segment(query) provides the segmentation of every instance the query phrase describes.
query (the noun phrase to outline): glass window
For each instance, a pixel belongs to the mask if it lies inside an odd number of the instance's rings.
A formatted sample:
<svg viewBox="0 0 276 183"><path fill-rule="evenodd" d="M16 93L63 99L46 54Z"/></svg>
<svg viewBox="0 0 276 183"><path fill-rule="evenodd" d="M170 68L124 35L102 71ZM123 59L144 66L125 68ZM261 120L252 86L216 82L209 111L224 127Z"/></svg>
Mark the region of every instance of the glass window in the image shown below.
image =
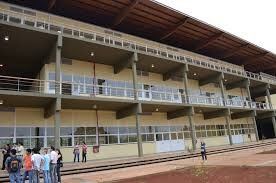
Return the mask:
<svg viewBox="0 0 276 183"><path fill-rule="evenodd" d="M47 140L47 147L54 146L55 144L55 142L54 137L48 137Z"/></svg>
<svg viewBox="0 0 276 183"><path fill-rule="evenodd" d="M85 127L75 127L74 130L74 135L85 135Z"/></svg>
<svg viewBox="0 0 276 183"><path fill-rule="evenodd" d="M156 141L162 141L163 139L162 134L156 134Z"/></svg>
<svg viewBox="0 0 276 183"><path fill-rule="evenodd" d="M54 136L54 128L52 127L47 127L47 136Z"/></svg>
<svg viewBox="0 0 276 183"><path fill-rule="evenodd" d="M3 138L5 139L0 139L0 148L2 148L7 144L12 144L13 140L12 138ZM24 145L25 147L25 144Z"/></svg>
<svg viewBox="0 0 276 183"><path fill-rule="evenodd" d="M14 128L12 127L0 127L0 137L14 137Z"/></svg>
<svg viewBox="0 0 276 183"><path fill-rule="evenodd" d="M171 140L177 140L177 133L171 133Z"/></svg>
<svg viewBox="0 0 276 183"><path fill-rule="evenodd" d="M99 132L99 134L108 134L108 127L98 127L98 132ZM96 134L96 131L95 131L95 134ZM95 129L95 130L97 130Z"/></svg>
<svg viewBox="0 0 276 183"><path fill-rule="evenodd" d="M96 127L86 127L86 135L96 135Z"/></svg>
<svg viewBox="0 0 276 183"><path fill-rule="evenodd" d="M197 131L196 133L196 137L201 137L201 133Z"/></svg>
<svg viewBox="0 0 276 183"><path fill-rule="evenodd" d="M43 127L35 127L31 128L31 136L45 136L45 128Z"/></svg>
<svg viewBox="0 0 276 183"><path fill-rule="evenodd" d="M72 146L72 137L61 137L60 140L60 145L63 146Z"/></svg>
<svg viewBox="0 0 276 183"><path fill-rule="evenodd" d="M96 144L96 136L86 136L86 144L88 145L92 145Z"/></svg>
<svg viewBox="0 0 276 183"><path fill-rule="evenodd" d="M169 133L164 133L163 136L163 140L170 140L170 138Z"/></svg>
<svg viewBox="0 0 276 183"><path fill-rule="evenodd" d="M146 135L147 137L147 141L154 141L154 134L148 134Z"/></svg>
<svg viewBox="0 0 276 183"><path fill-rule="evenodd" d="M118 127L108 127L108 134L118 134Z"/></svg>
<svg viewBox="0 0 276 183"><path fill-rule="evenodd" d="M128 127L119 127L119 134L128 134Z"/></svg>
<svg viewBox="0 0 276 183"><path fill-rule="evenodd" d="M71 136L72 134L72 127L61 127L60 130L60 135L63 136Z"/></svg>
<svg viewBox="0 0 276 183"><path fill-rule="evenodd" d="M108 144L108 136L99 136L99 144Z"/></svg>
<svg viewBox="0 0 276 183"><path fill-rule="evenodd" d="M155 128L155 132L169 132L170 128L169 126L156 126Z"/></svg>
<svg viewBox="0 0 276 183"><path fill-rule="evenodd" d="M74 136L74 140L75 144L78 143L79 144L83 144L81 143L85 141L85 137L83 136Z"/></svg>
<svg viewBox="0 0 276 183"><path fill-rule="evenodd" d="M30 136L30 127L16 127L16 136L19 137L24 136L28 136L26 137Z"/></svg>
<svg viewBox="0 0 276 183"><path fill-rule="evenodd" d="M188 139L191 138L190 133L191 132L184 132L184 139Z"/></svg>
<svg viewBox="0 0 276 183"><path fill-rule="evenodd" d="M119 143L118 140L118 136L112 135L110 135L109 138L109 144L118 144Z"/></svg>
<svg viewBox="0 0 276 183"><path fill-rule="evenodd" d="M127 136L129 137L129 142L137 142L137 136L135 135L131 135Z"/></svg>
<svg viewBox="0 0 276 183"><path fill-rule="evenodd" d="M128 135L120 135L120 143L128 143Z"/></svg>
<svg viewBox="0 0 276 183"><path fill-rule="evenodd" d="M32 148L35 147L41 148L44 147L44 138L31 138L31 146Z"/></svg>
<svg viewBox="0 0 276 183"><path fill-rule="evenodd" d="M129 127L129 133L132 134L136 134L137 133L136 128L137 127Z"/></svg>

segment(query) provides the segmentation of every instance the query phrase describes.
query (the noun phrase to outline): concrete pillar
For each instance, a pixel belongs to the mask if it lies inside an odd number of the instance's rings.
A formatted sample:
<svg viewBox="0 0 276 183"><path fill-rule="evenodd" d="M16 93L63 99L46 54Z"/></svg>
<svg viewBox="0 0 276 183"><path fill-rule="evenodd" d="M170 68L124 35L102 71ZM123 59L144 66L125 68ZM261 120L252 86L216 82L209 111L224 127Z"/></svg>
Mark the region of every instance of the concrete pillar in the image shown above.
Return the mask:
<svg viewBox="0 0 276 183"><path fill-rule="evenodd" d="M224 107L225 106L227 106L227 101L226 103L227 98L225 92L223 81L224 77L222 72L219 78L218 77L219 84L221 91L221 93ZM228 109L228 114L229 115L225 116L226 126L228 134L229 140L230 145L233 145L231 130L230 125L230 118L231 116L230 109Z"/></svg>
<svg viewBox="0 0 276 183"><path fill-rule="evenodd" d="M62 40L62 36L60 35L58 35L56 46L55 54L56 58L55 67L55 79L56 83L55 94L60 94L61 92L61 56Z"/></svg>
<svg viewBox="0 0 276 183"><path fill-rule="evenodd" d="M192 141L193 150L196 150L196 137L194 121L193 116L194 112L194 108L192 106L192 111L190 115L188 115L189 124L190 128L190 134ZM189 72L188 66L186 63L183 67L183 79L185 80L183 80L185 96L185 101L186 103L190 103L190 101L188 95L188 90L189 86L188 79L188 70Z"/></svg>
<svg viewBox="0 0 276 183"><path fill-rule="evenodd" d="M56 52L55 73L55 80L56 84L55 93L57 96L55 104L54 125L54 133L55 137L54 138L55 142L55 146L56 148L60 148L60 132L61 114L61 95L60 97L61 91L61 56L62 40L62 36L60 35L58 35L57 40L55 54Z"/></svg>
<svg viewBox="0 0 276 183"><path fill-rule="evenodd" d="M134 99L138 102L137 105L137 109L135 114L136 122L136 130L137 138L138 152L138 156L141 157L143 156L143 152L142 141L140 130L141 130L140 125L140 115L142 112L142 106L140 102L138 100L138 90L137 75L137 71L136 64L138 61L138 56L136 52L135 52L133 56L133 59L131 63L132 64L132 68L133 84Z"/></svg>
<svg viewBox="0 0 276 183"><path fill-rule="evenodd" d="M269 104L270 109L274 109L273 108L271 97L269 89L270 88L269 84L266 88L266 94ZM276 138L276 124L275 117L272 117L272 122L275 136Z"/></svg>
<svg viewBox="0 0 276 183"><path fill-rule="evenodd" d="M183 74L184 82L183 80L184 85L185 97L186 101L184 102L190 103L188 96L188 86L189 88L188 81L188 76L187 78L188 70L188 66L186 63L183 68Z"/></svg>
<svg viewBox="0 0 276 183"><path fill-rule="evenodd" d="M273 109L271 97L269 89L269 86L267 86L266 89L266 94L269 104L270 109Z"/></svg>
<svg viewBox="0 0 276 183"><path fill-rule="evenodd" d="M56 110L54 116L54 132L55 148L60 148L60 130L61 116L61 112L60 110ZM59 100L61 99L56 99Z"/></svg>
<svg viewBox="0 0 276 183"><path fill-rule="evenodd" d="M276 138L276 122L275 117L272 117L272 121L274 133L274 134Z"/></svg>
<svg viewBox="0 0 276 183"><path fill-rule="evenodd" d="M254 117L252 117L253 124L255 133L256 140L258 143L259 139L258 131L257 127L256 118ZM250 90L249 85L250 87L250 80L248 79L246 86L246 90L250 103L251 106L252 100Z"/></svg>

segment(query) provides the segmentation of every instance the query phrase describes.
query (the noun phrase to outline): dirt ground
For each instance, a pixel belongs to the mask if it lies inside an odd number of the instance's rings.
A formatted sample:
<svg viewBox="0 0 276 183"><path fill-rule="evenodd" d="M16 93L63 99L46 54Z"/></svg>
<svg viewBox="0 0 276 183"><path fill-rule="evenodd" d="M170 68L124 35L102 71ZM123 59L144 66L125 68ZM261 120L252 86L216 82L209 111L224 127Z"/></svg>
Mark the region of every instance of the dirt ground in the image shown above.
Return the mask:
<svg viewBox="0 0 276 183"><path fill-rule="evenodd" d="M113 181L113 183L173 183L231 183L276 183L276 167L264 167L232 166L198 166L196 167L192 167L161 173L128 179L120 181Z"/></svg>

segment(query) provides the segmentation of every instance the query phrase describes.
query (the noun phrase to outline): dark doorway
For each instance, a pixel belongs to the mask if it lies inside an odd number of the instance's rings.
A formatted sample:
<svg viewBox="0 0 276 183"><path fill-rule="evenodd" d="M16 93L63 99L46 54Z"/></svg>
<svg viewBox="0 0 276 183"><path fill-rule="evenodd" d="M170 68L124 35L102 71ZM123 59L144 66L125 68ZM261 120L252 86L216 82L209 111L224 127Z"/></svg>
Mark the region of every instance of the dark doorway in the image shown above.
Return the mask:
<svg viewBox="0 0 276 183"><path fill-rule="evenodd" d="M270 118L265 118L267 119L257 120L257 124L258 132L260 140L265 139L275 138L275 136L273 128L272 119Z"/></svg>

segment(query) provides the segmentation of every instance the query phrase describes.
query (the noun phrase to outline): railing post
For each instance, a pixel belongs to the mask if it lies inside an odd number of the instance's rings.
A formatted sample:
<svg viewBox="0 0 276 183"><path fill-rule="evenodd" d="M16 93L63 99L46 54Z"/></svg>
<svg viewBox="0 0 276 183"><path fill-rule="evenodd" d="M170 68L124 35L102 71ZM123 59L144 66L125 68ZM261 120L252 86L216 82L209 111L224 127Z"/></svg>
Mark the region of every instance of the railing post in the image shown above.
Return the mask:
<svg viewBox="0 0 276 183"><path fill-rule="evenodd" d="M17 91L20 91L20 79L18 79L17 87Z"/></svg>

